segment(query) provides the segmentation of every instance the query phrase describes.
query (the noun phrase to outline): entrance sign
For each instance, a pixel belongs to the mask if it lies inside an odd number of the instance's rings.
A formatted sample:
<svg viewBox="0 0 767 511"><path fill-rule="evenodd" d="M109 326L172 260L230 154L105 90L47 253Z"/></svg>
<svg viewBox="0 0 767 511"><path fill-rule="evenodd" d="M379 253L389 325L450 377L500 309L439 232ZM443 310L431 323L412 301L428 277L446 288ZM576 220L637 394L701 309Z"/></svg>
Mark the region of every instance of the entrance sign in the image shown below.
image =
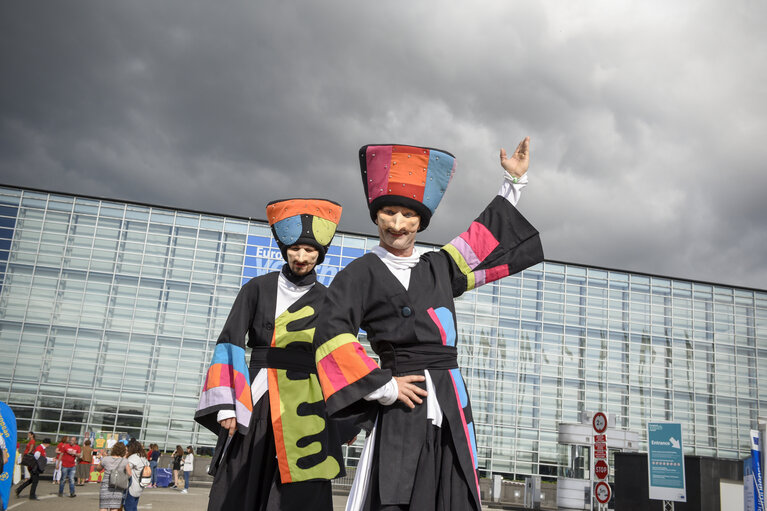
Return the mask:
<svg viewBox="0 0 767 511"><path fill-rule="evenodd" d="M650 422L647 427L648 437L648 470L649 498L658 500L686 502L686 492L681 423L659 422Z"/></svg>

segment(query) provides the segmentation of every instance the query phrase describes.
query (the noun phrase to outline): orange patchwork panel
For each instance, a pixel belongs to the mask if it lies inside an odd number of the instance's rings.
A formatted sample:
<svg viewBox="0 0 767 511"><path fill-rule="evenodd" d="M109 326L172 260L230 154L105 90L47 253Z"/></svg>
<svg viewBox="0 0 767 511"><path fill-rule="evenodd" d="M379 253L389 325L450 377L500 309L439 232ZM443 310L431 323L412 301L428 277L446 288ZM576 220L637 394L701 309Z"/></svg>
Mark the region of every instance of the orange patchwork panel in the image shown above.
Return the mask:
<svg viewBox="0 0 767 511"><path fill-rule="evenodd" d="M307 214L319 217L330 221L336 224L339 224L342 209L341 206L332 203L328 201L313 199L292 199L271 204L266 208L268 221L272 225L286 218L303 214Z"/></svg>

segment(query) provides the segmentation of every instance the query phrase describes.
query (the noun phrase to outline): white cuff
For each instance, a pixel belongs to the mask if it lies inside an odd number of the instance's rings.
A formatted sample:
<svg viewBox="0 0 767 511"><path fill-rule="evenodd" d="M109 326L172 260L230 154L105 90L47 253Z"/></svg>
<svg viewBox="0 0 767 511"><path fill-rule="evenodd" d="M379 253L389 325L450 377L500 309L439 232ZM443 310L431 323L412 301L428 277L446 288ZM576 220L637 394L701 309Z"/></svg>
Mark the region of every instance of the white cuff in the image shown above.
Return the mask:
<svg viewBox="0 0 767 511"><path fill-rule="evenodd" d="M387 406L396 402L398 395L398 386L395 378L393 376L392 379L384 385L364 397L365 401L372 401L377 400L381 405Z"/></svg>
<svg viewBox="0 0 767 511"><path fill-rule="evenodd" d="M217 422L221 423L220 422L226 419L232 418L236 417L236 414L234 410L226 409L223 410L219 410L217 414Z"/></svg>
<svg viewBox="0 0 767 511"><path fill-rule="evenodd" d="M498 194L506 199L514 206L517 204L521 195L521 191L528 183L528 174L526 173L519 178L514 179L511 175L504 171L504 180L498 193Z"/></svg>

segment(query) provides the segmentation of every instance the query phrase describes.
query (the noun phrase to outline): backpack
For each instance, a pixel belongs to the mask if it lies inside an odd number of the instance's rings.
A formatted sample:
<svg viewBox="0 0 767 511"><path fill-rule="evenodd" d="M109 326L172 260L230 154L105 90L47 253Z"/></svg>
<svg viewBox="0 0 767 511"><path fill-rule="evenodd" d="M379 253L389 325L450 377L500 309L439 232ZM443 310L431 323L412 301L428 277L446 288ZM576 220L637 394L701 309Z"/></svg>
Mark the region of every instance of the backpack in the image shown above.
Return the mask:
<svg viewBox="0 0 767 511"><path fill-rule="evenodd" d="M133 471L132 472L136 477L137 482L141 488L146 488L151 482L151 478L152 472L151 468L148 464L144 464L142 468L136 467L132 467Z"/></svg>
<svg viewBox="0 0 767 511"><path fill-rule="evenodd" d="M130 476L125 472L125 468L128 462L127 459L123 459L118 465L118 466L111 471L109 478L109 486L111 486L118 490L126 490L130 485Z"/></svg>

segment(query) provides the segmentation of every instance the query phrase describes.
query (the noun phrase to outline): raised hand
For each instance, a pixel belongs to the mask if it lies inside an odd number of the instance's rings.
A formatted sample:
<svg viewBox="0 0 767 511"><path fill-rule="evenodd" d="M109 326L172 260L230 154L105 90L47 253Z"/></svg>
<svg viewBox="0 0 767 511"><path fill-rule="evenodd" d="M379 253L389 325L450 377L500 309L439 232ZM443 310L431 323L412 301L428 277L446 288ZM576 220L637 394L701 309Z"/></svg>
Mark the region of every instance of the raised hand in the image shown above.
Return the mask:
<svg viewBox="0 0 767 511"><path fill-rule="evenodd" d="M529 166L530 152L530 138L529 136L520 142L512 156L508 157L504 148L501 148L500 153L500 161L502 166L508 174L515 178L519 178L527 172Z"/></svg>

